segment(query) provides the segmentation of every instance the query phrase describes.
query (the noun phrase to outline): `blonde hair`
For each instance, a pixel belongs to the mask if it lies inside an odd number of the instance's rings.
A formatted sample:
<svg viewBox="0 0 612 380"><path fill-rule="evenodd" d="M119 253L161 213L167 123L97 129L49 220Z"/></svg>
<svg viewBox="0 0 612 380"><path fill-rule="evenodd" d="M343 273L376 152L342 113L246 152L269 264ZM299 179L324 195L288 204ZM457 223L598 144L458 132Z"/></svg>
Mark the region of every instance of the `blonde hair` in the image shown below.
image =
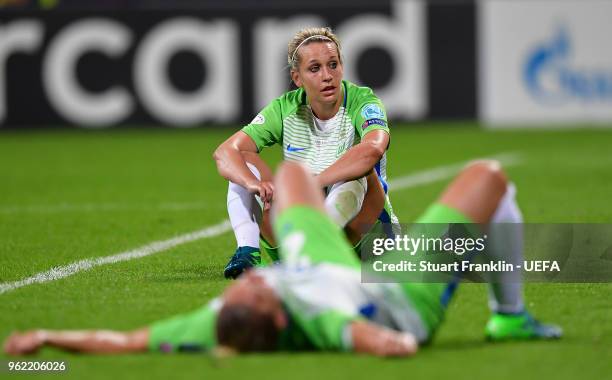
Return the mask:
<svg viewBox="0 0 612 380"><path fill-rule="evenodd" d="M329 27L309 27L301 30L295 34L288 44L288 53L287 57L288 65L291 70L297 70L299 66L299 62L300 58L298 52L299 48L313 42L333 42L336 46L338 53L340 62L342 63L340 43L338 38Z"/></svg>

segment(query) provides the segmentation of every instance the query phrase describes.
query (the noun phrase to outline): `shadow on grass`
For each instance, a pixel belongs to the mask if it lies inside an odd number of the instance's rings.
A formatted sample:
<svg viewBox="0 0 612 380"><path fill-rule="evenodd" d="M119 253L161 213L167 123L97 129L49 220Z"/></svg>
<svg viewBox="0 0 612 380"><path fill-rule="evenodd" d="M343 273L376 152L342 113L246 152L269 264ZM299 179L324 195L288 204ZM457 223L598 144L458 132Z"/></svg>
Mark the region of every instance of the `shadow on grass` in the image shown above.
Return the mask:
<svg viewBox="0 0 612 380"><path fill-rule="evenodd" d="M152 282L163 283L195 282L204 283L213 281L214 282L224 281L223 272L222 268L215 266L213 267L205 265L200 266L191 266L174 270L170 272L160 273L148 276L148 280Z"/></svg>
<svg viewBox="0 0 612 380"><path fill-rule="evenodd" d="M503 348L522 347L532 345L553 345L556 343L567 342L568 338L545 340L547 339L519 340L509 340L493 342L482 338L482 340L467 340L455 339L447 340L437 343L435 342L423 348L423 350L448 351L459 351L467 349L496 348Z"/></svg>
<svg viewBox="0 0 612 380"><path fill-rule="evenodd" d="M467 349L476 349L483 348L486 346L494 345L494 343L488 342L484 339L480 340L470 340L454 339L450 340L446 339L444 341L434 342L423 347L423 350L450 351L459 351Z"/></svg>

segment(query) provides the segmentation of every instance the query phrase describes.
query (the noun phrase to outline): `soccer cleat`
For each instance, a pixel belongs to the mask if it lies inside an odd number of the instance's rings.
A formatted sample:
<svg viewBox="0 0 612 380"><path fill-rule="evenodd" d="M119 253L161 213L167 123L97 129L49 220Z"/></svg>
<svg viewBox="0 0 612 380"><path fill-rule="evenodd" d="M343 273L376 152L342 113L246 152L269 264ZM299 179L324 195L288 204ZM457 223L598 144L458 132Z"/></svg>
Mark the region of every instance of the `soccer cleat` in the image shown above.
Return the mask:
<svg viewBox="0 0 612 380"><path fill-rule="evenodd" d="M258 248L244 246L246 247L238 247L237 249L224 269L224 274L225 278L231 278L235 279L247 269L261 264L261 256Z"/></svg>
<svg viewBox="0 0 612 380"><path fill-rule="evenodd" d="M498 313L491 316L486 326L485 333L487 339L493 341L516 340L541 339L557 339L562 337L562 329L558 326L550 324L543 324L536 320L527 312L523 312L516 314L504 314Z"/></svg>

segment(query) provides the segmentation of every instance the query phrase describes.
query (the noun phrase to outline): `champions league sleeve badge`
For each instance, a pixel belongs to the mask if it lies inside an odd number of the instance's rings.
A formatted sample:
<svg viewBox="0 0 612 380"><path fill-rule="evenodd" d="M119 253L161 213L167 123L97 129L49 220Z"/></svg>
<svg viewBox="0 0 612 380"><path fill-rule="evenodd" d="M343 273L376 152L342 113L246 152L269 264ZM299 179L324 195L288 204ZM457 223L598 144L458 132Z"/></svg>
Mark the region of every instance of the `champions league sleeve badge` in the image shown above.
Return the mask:
<svg viewBox="0 0 612 380"><path fill-rule="evenodd" d="M384 119L385 116L383 110L376 104L366 104L362 109L361 114L366 120L373 119Z"/></svg>

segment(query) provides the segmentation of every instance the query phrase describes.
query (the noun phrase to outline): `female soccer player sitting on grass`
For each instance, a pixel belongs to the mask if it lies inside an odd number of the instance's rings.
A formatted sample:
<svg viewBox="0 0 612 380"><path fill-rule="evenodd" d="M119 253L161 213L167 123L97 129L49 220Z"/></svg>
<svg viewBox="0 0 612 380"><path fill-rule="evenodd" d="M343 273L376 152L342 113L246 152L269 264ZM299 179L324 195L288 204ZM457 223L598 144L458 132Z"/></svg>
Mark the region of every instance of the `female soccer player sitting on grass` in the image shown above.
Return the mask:
<svg viewBox="0 0 612 380"><path fill-rule="evenodd" d="M271 172L257 155L264 148L276 144L282 145L284 160L303 162L317 177L318 186L326 192L326 210L336 224L347 229L347 233L353 244L359 241L362 226L373 225L379 217L382 223L399 223L393 213L388 197L365 196L368 186L365 176L372 172L370 182L378 176L386 194L386 150L389 144L389 130L383 105L370 89L343 80L343 69L340 45L336 36L327 28L308 28L297 33L288 44L288 61L291 77L298 89L284 94L270 103L245 127L219 146L214 154L219 173L230 182L227 197L229 217L236 237L238 247L224 271L225 276L235 278L245 269L260 263L260 242L274 260L276 255L267 211L274 195ZM263 214L255 196L263 203ZM367 210L359 214L363 204Z"/></svg>
<svg viewBox="0 0 612 380"><path fill-rule="evenodd" d="M280 244L280 265L253 269L229 286L222 295L197 311L162 321L132 332L94 331L58 331L36 330L10 335L4 345L5 353L14 355L31 353L46 345L77 351L96 353L208 351L218 347L226 347L238 352L285 350L337 350L385 356L408 356L414 354L420 344L429 342L442 322L449 299L448 284L434 283L362 283L359 261L341 230L326 214L326 209L317 179L302 164L287 162L280 167L274 183L276 187L274 233ZM522 262L522 236L519 229L495 228L502 222L520 223L520 213L504 175L496 162L482 161L467 166L432 206L419 218L418 223L470 223L487 224L490 247L488 255L510 262ZM525 311L522 296L520 271L492 274L490 290L492 315L485 329L486 335L490 340L559 338L562 332L558 327L539 323ZM496 249L509 244L513 249Z"/></svg>

